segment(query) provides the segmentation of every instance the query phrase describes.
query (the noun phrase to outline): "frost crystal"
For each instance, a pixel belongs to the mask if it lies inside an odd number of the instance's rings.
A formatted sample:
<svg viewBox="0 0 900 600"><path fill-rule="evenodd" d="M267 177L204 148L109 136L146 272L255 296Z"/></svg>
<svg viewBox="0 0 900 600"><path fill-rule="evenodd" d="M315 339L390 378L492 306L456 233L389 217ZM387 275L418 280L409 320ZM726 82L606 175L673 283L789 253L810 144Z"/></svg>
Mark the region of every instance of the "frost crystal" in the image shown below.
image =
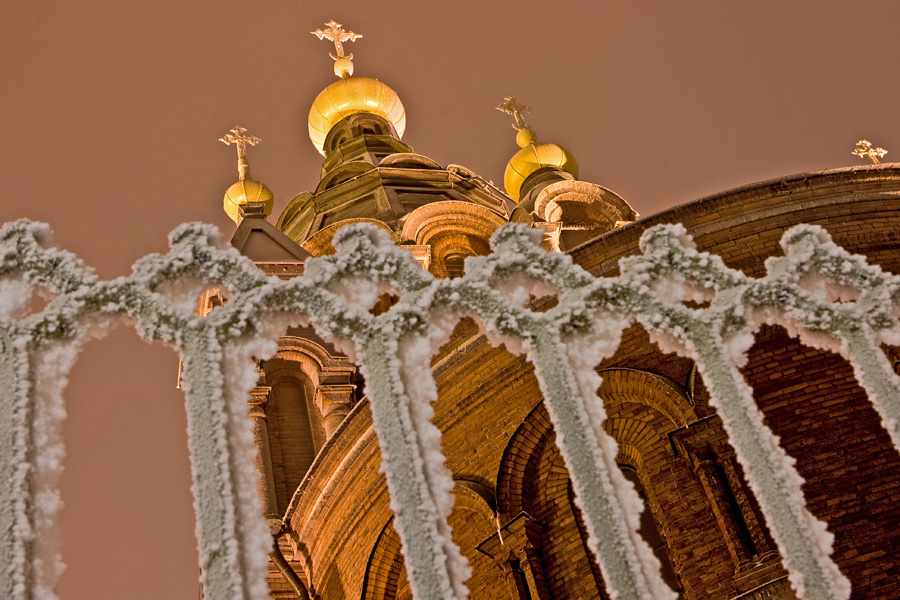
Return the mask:
<svg viewBox="0 0 900 600"><path fill-rule="evenodd" d="M245 400L256 379L253 360L271 356L289 320L309 320L318 332L357 358L363 372L411 587L417 600L465 599L469 566L451 539L447 518L452 507L452 480L440 450L440 432L431 422L436 391L429 360L462 316L474 317L491 340L527 354L534 366L595 554L612 597L634 599L676 598L660 578L658 561L637 533L641 501L616 467L617 443L606 433L596 364L616 351L623 329L637 320L663 345L695 360L791 575L791 581L800 599L848 599L850 584L830 558L832 535L806 510L799 475L763 419L739 370L760 324L779 323L809 344L842 352L849 360L896 446L900 447L900 383L878 344L900 342L900 280L835 246L821 228L799 225L783 235L784 257L768 259L768 276L757 280L725 267L720 258L696 251L682 226L658 226L647 231L640 242L643 255L622 260L620 277L596 279L572 264L569 256L542 252L526 228L510 225L494 234L492 256L468 259L464 278L436 281L384 233L369 226L345 226L336 236L337 255L310 260L304 277L283 281L266 277L236 251L220 247L215 229L193 223L172 232L170 253L137 261L132 276L102 283L72 255L49 247L48 228L19 220L0 230L0 483L0 598L55 598L53 588L62 569L56 524L59 502L57 484L63 457L60 429L65 413L61 393L79 348L88 335L117 317L128 316L145 338L174 344L183 357L200 560L206 597L212 600L266 598L266 558L272 543L257 496L252 437ZM231 289L231 301L204 317L196 317L184 295L216 284ZM41 313L20 318L37 286L58 295ZM533 312L522 300L549 293L559 294L559 302L546 312ZM384 314L371 315L370 303L388 289L401 299ZM704 308L688 308L684 300L710 301Z"/></svg>

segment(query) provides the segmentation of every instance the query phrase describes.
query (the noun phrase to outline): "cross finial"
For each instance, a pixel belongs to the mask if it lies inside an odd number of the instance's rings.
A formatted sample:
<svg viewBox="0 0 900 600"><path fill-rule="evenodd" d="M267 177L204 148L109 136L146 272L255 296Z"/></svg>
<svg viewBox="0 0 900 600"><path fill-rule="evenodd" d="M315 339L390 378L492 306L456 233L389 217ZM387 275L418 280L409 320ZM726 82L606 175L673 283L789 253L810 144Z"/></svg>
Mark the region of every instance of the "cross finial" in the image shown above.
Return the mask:
<svg viewBox="0 0 900 600"><path fill-rule="evenodd" d="M880 158L887 154L887 150L880 148L875 148L867 139L858 141L855 149L851 154L863 158L869 158L873 164L878 164Z"/></svg>
<svg viewBox="0 0 900 600"><path fill-rule="evenodd" d="M519 131L529 129L524 119L523 114L530 111L531 108L518 102L515 96L506 96L504 100L496 109L502 112L512 115L515 120L513 127Z"/></svg>
<svg viewBox="0 0 900 600"><path fill-rule="evenodd" d="M247 129L237 124L230 132L218 140L227 145L236 145L238 158L238 170L242 181L250 178L249 167L246 156L246 145L255 146L261 141L258 137L251 135L246 135Z"/></svg>
<svg viewBox="0 0 900 600"><path fill-rule="evenodd" d="M342 58L352 60L353 55L345 56L343 46L343 42L349 41L353 42L363 36L351 31L344 30L341 24L333 20L327 23L325 23L326 29L319 29L310 33L317 36L319 40L327 39L335 43L336 55L329 53L330 56L336 61Z"/></svg>

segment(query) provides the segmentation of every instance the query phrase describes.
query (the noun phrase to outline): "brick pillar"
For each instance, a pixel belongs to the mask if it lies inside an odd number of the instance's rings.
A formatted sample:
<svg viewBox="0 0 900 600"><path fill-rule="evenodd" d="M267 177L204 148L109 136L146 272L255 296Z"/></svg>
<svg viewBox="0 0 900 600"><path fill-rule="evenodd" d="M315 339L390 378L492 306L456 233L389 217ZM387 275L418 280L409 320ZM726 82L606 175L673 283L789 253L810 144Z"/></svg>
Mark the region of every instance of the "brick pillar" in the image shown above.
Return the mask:
<svg viewBox="0 0 900 600"><path fill-rule="evenodd" d="M777 554L777 548L767 533L755 503L750 497L740 476L737 460L733 450L729 450L720 454L718 459L728 481L736 502L747 528L758 555L762 558L766 555Z"/></svg>
<svg viewBox="0 0 900 600"><path fill-rule="evenodd" d="M326 436L330 438L346 417L352 406L352 399L355 386L351 384L333 384L327 385L323 384L317 387L315 397L316 404L322 416L322 421Z"/></svg>
<svg viewBox="0 0 900 600"><path fill-rule="evenodd" d="M414 257L424 270L428 270L430 268L432 259L432 249L430 245L404 245L403 248L408 250L412 253Z"/></svg>
<svg viewBox="0 0 900 600"><path fill-rule="evenodd" d="M521 600L533 600L530 592L529 583L518 559L510 557L503 565L506 576L507 589L512 597Z"/></svg>
<svg viewBox="0 0 900 600"><path fill-rule="evenodd" d="M534 600L550 600L551 597L548 590L538 549L533 546L529 545L529 547L523 548L518 555L526 557L524 561L519 560L519 564L525 578L530 593L530 597Z"/></svg>
<svg viewBox="0 0 900 600"><path fill-rule="evenodd" d="M700 481L722 533L730 555L736 567L753 559L753 552L747 545L745 538L746 533L733 512L740 509L732 501L730 495L726 489L728 482L722 480L715 459L709 456L695 457L693 462L694 470Z"/></svg>
<svg viewBox="0 0 900 600"><path fill-rule="evenodd" d="M262 500L264 515L278 515L274 479L269 444L266 409L271 388L264 386L258 386L252 390L249 402L249 417L253 424L254 441L257 449L255 465L260 475L258 486L259 495Z"/></svg>
<svg viewBox="0 0 900 600"><path fill-rule="evenodd" d="M561 252L559 243L561 232L561 223L553 223L537 222L532 224L532 227L543 229L542 238L540 246L550 252Z"/></svg>

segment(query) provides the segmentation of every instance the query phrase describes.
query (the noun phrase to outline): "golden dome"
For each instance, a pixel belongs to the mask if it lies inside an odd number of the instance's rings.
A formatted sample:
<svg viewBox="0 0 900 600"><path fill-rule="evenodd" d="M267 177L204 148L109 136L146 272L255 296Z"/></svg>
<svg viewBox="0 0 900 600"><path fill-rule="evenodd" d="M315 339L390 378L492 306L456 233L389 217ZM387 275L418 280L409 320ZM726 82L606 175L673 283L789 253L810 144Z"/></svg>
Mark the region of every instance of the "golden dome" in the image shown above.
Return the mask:
<svg viewBox="0 0 900 600"><path fill-rule="evenodd" d="M309 137L319 152L324 155L323 148L324 142L329 132L335 124L344 118L357 113L367 112L382 116L392 123L400 138L405 131L406 123L405 109L396 92L385 84L372 78L346 76L326 87L316 98L310 110L308 121Z"/></svg>
<svg viewBox="0 0 900 600"><path fill-rule="evenodd" d="M573 155L559 145L548 143L535 144L531 143L520 149L510 160L506 168L504 176L504 187L512 199L518 202L522 184L529 175L544 167L555 167L563 169L577 178L578 172L578 165Z"/></svg>
<svg viewBox="0 0 900 600"><path fill-rule="evenodd" d="M230 218L238 224L240 221L240 215L239 206L251 203L264 203L265 213L267 215L271 214L273 207L273 193L266 185L261 182L250 179L247 179L237 182L230 186L226 192L224 198L224 209Z"/></svg>

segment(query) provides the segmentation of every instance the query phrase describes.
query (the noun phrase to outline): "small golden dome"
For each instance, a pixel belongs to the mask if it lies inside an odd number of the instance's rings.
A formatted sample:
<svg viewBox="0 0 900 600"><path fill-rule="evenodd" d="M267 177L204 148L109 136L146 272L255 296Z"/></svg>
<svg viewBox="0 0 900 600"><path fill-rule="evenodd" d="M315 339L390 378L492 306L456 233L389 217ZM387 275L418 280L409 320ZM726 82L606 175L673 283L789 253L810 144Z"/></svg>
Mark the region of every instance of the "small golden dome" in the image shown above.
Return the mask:
<svg viewBox="0 0 900 600"><path fill-rule="evenodd" d="M340 78L352 76L354 70L354 66L351 59L347 57L341 57L336 59L334 65L334 71L336 76Z"/></svg>
<svg viewBox="0 0 900 600"><path fill-rule="evenodd" d="M520 148L524 148L531 144L533 144L536 142L536 138L535 133L531 130L527 128L524 128L519 130L516 136L516 140L517 144Z"/></svg>
<svg viewBox="0 0 900 600"><path fill-rule="evenodd" d="M308 121L309 137L319 152L324 155L323 146L328 133L335 124L344 118L357 113L367 112L382 116L392 123L400 138L405 131L406 123L405 109L396 92L385 84L372 78L347 76L333 83L324 89L316 98L310 110Z"/></svg>
<svg viewBox="0 0 900 600"><path fill-rule="evenodd" d="M506 168L504 176L504 187L512 199L518 202L522 185L526 178L538 170L545 167L555 167L563 169L577 178L578 172L578 165L573 155L559 145L548 143L528 144L517 152L510 160Z"/></svg>
<svg viewBox="0 0 900 600"><path fill-rule="evenodd" d="M240 223L240 206L250 203L264 203L265 213L267 216L272 213L273 205L273 193L266 185L261 182L250 179L246 179L237 182L230 186L226 192L224 198L224 209L227 215L236 223Z"/></svg>

